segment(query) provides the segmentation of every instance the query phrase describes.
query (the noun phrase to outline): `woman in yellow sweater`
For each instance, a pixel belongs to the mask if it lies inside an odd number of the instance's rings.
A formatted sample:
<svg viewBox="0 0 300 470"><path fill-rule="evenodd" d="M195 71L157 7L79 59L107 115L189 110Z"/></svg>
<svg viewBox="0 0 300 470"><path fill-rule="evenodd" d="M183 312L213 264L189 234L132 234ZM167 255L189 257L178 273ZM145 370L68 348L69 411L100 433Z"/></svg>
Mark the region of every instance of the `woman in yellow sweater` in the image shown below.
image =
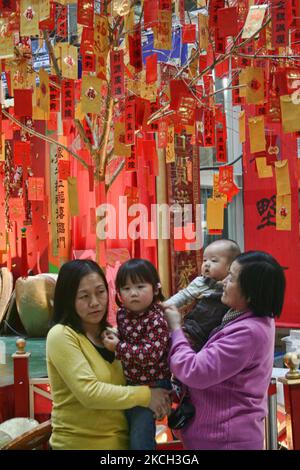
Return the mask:
<svg viewBox="0 0 300 470"><path fill-rule="evenodd" d="M129 447L129 435L124 410L136 406L149 407L159 419L170 410L170 402L168 392L162 389L151 389L147 386L126 386L121 364L114 358L114 354L103 347L101 335L107 326L108 288L105 276L101 269L95 262L88 260L75 260L62 265L55 288L53 326L48 334L46 345L47 364L53 399L52 422L53 430L50 442L53 449L68 449L123 450Z"/></svg>

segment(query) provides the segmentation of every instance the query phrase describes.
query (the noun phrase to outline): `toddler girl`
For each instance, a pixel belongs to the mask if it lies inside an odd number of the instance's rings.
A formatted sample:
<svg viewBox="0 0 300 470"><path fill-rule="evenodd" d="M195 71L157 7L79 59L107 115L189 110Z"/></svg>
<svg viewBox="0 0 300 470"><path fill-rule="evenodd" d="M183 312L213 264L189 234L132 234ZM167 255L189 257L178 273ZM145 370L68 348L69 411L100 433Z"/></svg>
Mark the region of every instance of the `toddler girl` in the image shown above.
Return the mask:
<svg viewBox="0 0 300 470"><path fill-rule="evenodd" d="M168 326L163 314L162 308L160 304L164 299L158 274L152 263L143 259L131 259L123 264L118 271L116 279L116 300L120 308L117 314L118 337L107 330L104 334L103 341L106 348L116 352L117 359L121 360L127 383L131 385L147 385L154 387L170 388L170 373L168 364L169 336ZM131 450L155 450L155 418L149 408L136 407L126 411L130 429ZM164 416L157 416L158 420Z"/></svg>

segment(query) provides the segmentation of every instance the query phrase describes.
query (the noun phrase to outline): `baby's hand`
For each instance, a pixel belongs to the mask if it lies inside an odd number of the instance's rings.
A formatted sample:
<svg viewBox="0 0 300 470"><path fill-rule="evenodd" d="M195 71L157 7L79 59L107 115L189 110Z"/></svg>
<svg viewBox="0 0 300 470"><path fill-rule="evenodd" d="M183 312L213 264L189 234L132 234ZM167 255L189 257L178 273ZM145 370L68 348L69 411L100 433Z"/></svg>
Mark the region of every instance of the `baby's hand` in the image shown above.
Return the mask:
<svg viewBox="0 0 300 470"><path fill-rule="evenodd" d="M105 348L112 352L115 352L116 350L117 344L119 343L119 339L117 335L113 332L111 331L105 330L102 334L101 336L103 344Z"/></svg>

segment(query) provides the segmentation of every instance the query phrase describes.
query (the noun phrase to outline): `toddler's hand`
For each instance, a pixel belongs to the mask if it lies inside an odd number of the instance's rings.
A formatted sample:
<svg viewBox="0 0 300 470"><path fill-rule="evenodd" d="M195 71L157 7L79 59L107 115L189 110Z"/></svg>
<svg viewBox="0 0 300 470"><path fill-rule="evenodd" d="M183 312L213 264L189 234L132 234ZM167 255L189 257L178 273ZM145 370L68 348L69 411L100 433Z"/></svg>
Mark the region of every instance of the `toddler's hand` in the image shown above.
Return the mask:
<svg viewBox="0 0 300 470"><path fill-rule="evenodd" d="M119 343L119 339L117 335L111 331L105 330L102 334L101 336L103 344L105 348L112 352L115 352L116 350L117 344Z"/></svg>
<svg viewBox="0 0 300 470"><path fill-rule="evenodd" d="M181 315L176 306L174 305L165 306L163 305L164 310L164 314L167 320L170 329L173 330L180 328L181 324Z"/></svg>

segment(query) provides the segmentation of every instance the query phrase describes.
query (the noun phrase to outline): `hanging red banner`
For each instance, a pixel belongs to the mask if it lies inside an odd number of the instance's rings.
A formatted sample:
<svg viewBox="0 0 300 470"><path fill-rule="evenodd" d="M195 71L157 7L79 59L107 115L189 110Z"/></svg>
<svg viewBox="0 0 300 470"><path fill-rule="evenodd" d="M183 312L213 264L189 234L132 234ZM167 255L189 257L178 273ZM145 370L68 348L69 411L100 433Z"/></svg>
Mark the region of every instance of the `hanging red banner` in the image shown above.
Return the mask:
<svg viewBox="0 0 300 470"><path fill-rule="evenodd" d="M44 201L44 177L29 177L28 180L28 200L33 201Z"/></svg>
<svg viewBox="0 0 300 470"><path fill-rule="evenodd" d="M209 3L208 9L209 17L209 26L210 30L211 28L213 29L217 26L218 14L218 10L224 8L225 4L225 0L211 0Z"/></svg>
<svg viewBox="0 0 300 470"><path fill-rule="evenodd" d="M90 192L94 191L94 180L95 182L94 175L94 167L91 165L88 166L89 183L89 190Z"/></svg>
<svg viewBox="0 0 300 470"><path fill-rule="evenodd" d="M130 145L134 144L135 138L135 98L132 94L132 96L127 97L125 101L125 143L126 145Z"/></svg>
<svg viewBox="0 0 300 470"><path fill-rule="evenodd" d="M133 205L138 203L139 201L139 191L137 187L131 186L132 187L126 186L124 192L124 196L127 197L127 212L129 212L129 210ZM134 216L127 215L127 224L128 226L133 219L134 221Z"/></svg>
<svg viewBox="0 0 300 470"><path fill-rule="evenodd" d="M269 91L279 96L289 94L288 85L287 80L288 68L280 68L278 67L276 71L272 72L270 72Z"/></svg>
<svg viewBox="0 0 300 470"><path fill-rule="evenodd" d="M111 51L110 56L111 78L111 86L112 96L116 99L123 97L125 92L124 85L124 50L118 50L116 51Z"/></svg>
<svg viewBox="0 0 300 470"><path fill-rule="evenodd" d="M138 170L137 169L136 150L136 149L135 145L132 145L131 148L131 152L130 156L127 156L125 162L125 171L130 171L130 172Z"/></svg>
<svg viewBox="0 0 300 470"><path fill-rule="evenodd" d="M189 251L190 249L190 244L196 243L195 242L195 236L192 240L189 235L188 237L186 234L190 235L191 233L195 234L195 224L193 223L186 223L184 227L184 229L181 227L175 227L174 225L174 251L176 252L180 252Z"/></svg>
<svg viewBox="0 0 300 470"><path fill-rule="evenodd" d="M3 15L4 16L8 14L10 14L16 11L16 0L0 0L0 10Z"/></svg>
<svg viewBox="0 0 300 470"><path fill-rule="evenodd" d="M23 117L32 116L32 89L15 89L14 92L14 107L15 115L19 117Z"/></svg>
<svg viewBox="0 0 300 470"><path fill-rule="evenodd" d="M171 79L169 83L170 87L171 100L170 101L170 109L173 109L177 111L180 104L180 101L182 97L193 97L193 96L188 86L188 82L186 79L185 81L176 79L175 81Z"/></svg>
<svg viewBox="0 0 300 470"><path fill-rule="evenodd" d="M77 5L77 20L78 24L80 24L89 28L93 28L94 10L94 1L80 0L78 0Z"/></svg>
<svg viewBox="0 0 300 470"><path fill-rule="evenodd" d="M203 147L204 145L204 138L203 133L204 129L203 122L201 121L196 121L196 145L199 147Z"/></svg>
<svg viewBox="0 0 300 470"><path fill-rule="evenodd" d="M151 55L146 57L146 83L153 83L157 81L157 54L155 53Z"/></svg>
<svg viewBox="0 0 300 470"><path fill-rule="evenodd" d="M220 54L224 54L226 51L226 38L224 37L220 37L219 30L218 28L215 28L215 52Z"/></svg>
<svg viewBox="0 0 300 470"><path fill-rule="evenodd" d="M96 68L96 64L95 55L87 51L84 51L82 54L82 70L85 72L95 72Z"/></svg>
<svg viewBox="0 0 300 470"><path fill-rule="evenodd" d="M50 101L50 111L53 112L59 112L60 110L60 88L50 84L49 83ZM56 76L51 75L50 77L50 81L58 83L58 77Z"/></svg>
<svg viewBox="0 0 300 470"><path fill-rule="evenodd" d="M230 203L232 199L239 191L238 187L235 185L233 177L233 166L224 166L219 168L219 192L227 195L228 201Z"/></svg>
<svg viewBox="0 0 300 470"><path fill-rule="evenodd" d="M196 25L194 24L186 24L182 26L182 44L194 43L196 39Z"/></svg>
<svg viewBox="0 0 300 470"><path fill-rule="evenodd" d="M205 95L208 95L212 92L213 88L213 79L212 75L205 75L203 78L204 87Z"/></svg>
<svg viewBox="0 0 300 470"><path fill-rule="evenodd" d="M295 27L298 32L299 32L300 28L300 1L298 0L292 0L292 21L290 27ZM292 43L293 45L293 42Z"/></svg>
<svg viewBox="0 0 300 470"><path fill-rule="evenodd" d="M251 59L246 57L238 57L238 67L243 68L249 66L251 66ZM240 48L241 54L245 54L252 55L254 54L253 44L250 43L245 46Z"/></svg>
<svg viewBox="0 0 300 470"><path fill-rule="evenodd" d="M142 57L141 36L141 31L140 26L134 33L133 35L129 35L128 37L129 43L129 50L130 64L134 67L136 72L140 72L142 69Z"/></svg>
<svg viewBox="0 0 300 470"><path fill-rule="evenodd" d="M61 180L67 180L70 176L70 161L68 160L59 160L58 163L58 179Z"/></svg>
<svg viewBox="0 0 300 470"><path fill-rule="evenodd" d="M144 139L142 142L143 153L145 161L147 161L147 162L149 166L149 174L154 176L158 176L159 172L158 167L158 159L155 140L150 140Z"/></svg>
<svg viewBox="0 0 300 470"><path fill-rule="evenodd" d="M215 122L214 118L213 111L209 109L205 109L204 112L204 146L207 147L211 147L215 145Z"/></svg>
<svg viewBox="0 0 300 470"><path fill-rule="evenodd" d="M94 40L94 32L93 28L83 28L82 32L80 49L80 53L82 54L86 51L88 51L91 53L93 53Z"/></svg>
<svg viewBox="0 0 300 470"><path fill-rule="evenodd" d="M233 183L233 166L226 166L219 168L219 191L226 194L230 188Z"/></svg>
<svg viewBox="0 0 300 470"><path fill-rule="evenodd" d="M232 102L233 106L237 106L243 104L245 100L245 98L240 96L240 88L238 88L239 84L239 73L236 71L233 72L232 87Z"/></svg>
<svg viewBox="0 0 300 470"><path fill-rule="evenodd" d="M158 148L164 148L167 146L168 140L167 142L168 132L168 126L167 121L163 120L160 120L158 124L158 135L157 133L158 141Z"/></svg>
<svg viewBox="0 0 300 470"><path fill-rule="evenodd" d="M216 131L216 161L226 163L227 161L226 137L223 128L218 127ZM225 131L226 133L226 129L225 127Z"/></svg>
<svg viewBox="0 0 300 470"><path fill-rule="evenodd" d="M217 12L217 20L218 34L220 38L224 38L228 36L235 36L238 32L238 25L237 20L238 18L237 7L229 7L225 8L220 8Z"/></svg>
<svg viewBox="0 0 300 470"><path fill-rule="evenodd" d="M57 36L66 39L68 35L68 13L67 6L64 6L60 4L56 4L57 12L57 23L56 21L57 27Z"/></svg>
<svg viewBox="0 0 300 470"><path fill-rule="evenodd" d="M49 114L49 118L47 122L47 128L48 130L57 131L57 127L58 121L57 116L57 112L50 112ZM64 122L66 122L65 120ZM65 133L64 134L65 136Z"/></svg>
<svg viewBox="0 0 300 470"><path fill-rule="evenodd" d="M109 27L108 20L107 16L103 15L95 15L94 38L94 51L96 58L96 69L97 77L106 80L106 71L107 59L109 48Z"/></svg>
<svg viewBox="0 0 300 470"><path fill-rule="evenodd" d="M196 103L194 98L193 97L185 96L181 96L179 102L177 116L179 119L180 124L183 125L193 126L195 122L195 115Z"/></svg>
<svg viewBox="0 0 300 470"><path fill-rule="evenodd" d="M135 107L136 105L135 118L136 122L135 124L136 128L137 128L143 125L143 120L145 108L145 100L141 99L140 97L136 96L135 99Z"/></svg>
<svg viewBox="0 0 300 470"><path fill-rule="evenodd" d="M289 30L290 24L292 19L291 0L287 0L283 3L282 0L272 0L271 16L272 20L272 46L275 48L288 46L289 42Z"/></svg>
<svg viewBox="0 0 300 470"><path fill-rule="evenodd" d="M158 122L154 121L149 124L148 123L150 116L157 112L160 106L159 104L159 100L157 99L158 100L152 102L146 101L145 102L145 109L142 126L142 129L147 132L158 132Z"/></svg>
<svg viewBox="0 0 300 470"><path fill-rule="evenodd" d="M29 142L15 141L14 144L14 163L19 166L23 166L26 167L30 166L30 144Z"/></svg>
<svg viewBox="0 0 300 470"><path fill-rule="evenodd" d="M229 59L227 59L223 61L216 65L215 70L215 76L219 78L223 78L223 77L228 75L229 71Z"/></svg>
<svg viewBox="0 0 300 470"><path fill-rule="evenodd" d="M179 14L180 24L183 25L185 24L185 1L183 0L179 0Z"/></svg>
<svg viewBox="0 0 300 470"><path fill-rule="evenodd" d="M62 84L61 88L62 92L62 119L74 119L75 113L75 104L74 100L75 96L74 81L72 80L62 80Z"/></svg>
<svg viewBox="0 0 300 470"><path fill-rule="evenodd" d="M10 198L9 201L9 210L11 219L18 221L23 221L25 217L24 202L22 198Z"/></svg>
<svg viewBox="0 0 300 470"><path fill-rule="evenodd" d="M39 22L39 29L42 30L47 30L52 31L55 27L55 19L56 5L55 3L51 3L50 6L50 14L49 18Z"/></svg>
<svg viewBox="0 0 300 470"><path fill-rule="evenodd" d="M156 24L158 17L158 0L144 0L144 28L146 29L151 28L156 25Z"/></svg>
<svg viewBox="0 0 300 470"><path fill-rule="evenodd" d="M272 133L272 142L268 143L267 136L267 150L276 159L287 159L290 169L289 173L290 179L291 205L286 214L279 213L283 208L278 205L279 199L276 195L275 177L259 178L256 172L256 165L250 154L248 144L244 148L244 165L247 164L247 170L244 174L244 198L245 250L254 250L258 248L272 254L277 260L279 264L285 268L286 287L284 307L280 319L276 321L277 326L285 328L299 328L299 318L300 298L295 294L299 285L300 253L299 230L299 191L297 178L294 171L298 162L297 137L291 133L287 134L282 133L280 123L268 124L268 132ZM291 216L291 230L281 230L278 226L278 216L286 220Z"/></svg>
<svg viewBox="0 0 300 470"><path fill-rule="evenodd" d="M200 55L199 58L199 72L202 72L207 66L207 54L203 55Z"/></svg>

